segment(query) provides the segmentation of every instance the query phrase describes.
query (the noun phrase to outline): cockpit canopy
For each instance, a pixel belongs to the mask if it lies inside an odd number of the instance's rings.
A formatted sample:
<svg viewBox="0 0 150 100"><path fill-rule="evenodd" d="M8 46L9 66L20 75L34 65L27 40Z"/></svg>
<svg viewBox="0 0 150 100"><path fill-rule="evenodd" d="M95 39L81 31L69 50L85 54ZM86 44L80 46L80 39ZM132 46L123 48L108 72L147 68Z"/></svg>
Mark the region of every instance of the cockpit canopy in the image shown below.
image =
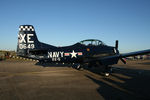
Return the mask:
<svg viewBox="0 0 150 100"><path fill-rule="evenodd" d="M104 46L105 45L102 41L95 39L89 39L81 41L79 43L86 46L100 46L98 45Z"/></svg>

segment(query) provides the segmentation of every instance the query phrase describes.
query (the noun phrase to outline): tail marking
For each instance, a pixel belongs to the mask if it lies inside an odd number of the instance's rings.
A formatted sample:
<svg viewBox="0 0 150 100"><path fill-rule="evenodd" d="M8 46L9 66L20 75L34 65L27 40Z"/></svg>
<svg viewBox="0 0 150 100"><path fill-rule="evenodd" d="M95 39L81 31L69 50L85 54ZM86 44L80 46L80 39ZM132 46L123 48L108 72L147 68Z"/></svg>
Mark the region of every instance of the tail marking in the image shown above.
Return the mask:
<svg viewBox="0 0 150 100"><path fill-rule="evenodd" d="M34 31L34 30L33 26L20 26L19 31Z"/></svg>
<svg viewBox="0 0 150 100"><path fill-rule="evenodd" d="M33 26L31 25L21 25L19 28L18 43L19 50L20 49L34 49L35 47L34 41L36 36L35 35L35 31Z"/></svg>

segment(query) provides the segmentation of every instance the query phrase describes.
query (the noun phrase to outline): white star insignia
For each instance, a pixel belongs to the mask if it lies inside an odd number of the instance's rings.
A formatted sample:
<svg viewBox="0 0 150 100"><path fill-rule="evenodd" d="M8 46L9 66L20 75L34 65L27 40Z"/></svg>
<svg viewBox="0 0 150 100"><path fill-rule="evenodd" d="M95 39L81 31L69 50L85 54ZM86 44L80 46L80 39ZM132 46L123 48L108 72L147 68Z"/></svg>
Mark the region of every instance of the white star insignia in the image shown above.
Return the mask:
<svg viewBox="0 0 150 100"><path fill-rule="evenodd" d="M71 56L71 58L75 57L76 59L76 54L78 54L74 52L74 49L71 54L70 52Z"/></svg>

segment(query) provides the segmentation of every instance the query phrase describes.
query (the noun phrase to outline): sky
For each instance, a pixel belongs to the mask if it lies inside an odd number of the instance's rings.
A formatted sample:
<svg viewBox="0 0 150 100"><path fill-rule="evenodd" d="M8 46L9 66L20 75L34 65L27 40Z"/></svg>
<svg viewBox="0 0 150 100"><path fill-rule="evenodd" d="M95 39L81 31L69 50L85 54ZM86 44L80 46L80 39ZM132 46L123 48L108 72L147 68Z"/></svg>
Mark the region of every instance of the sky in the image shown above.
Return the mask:
<svg viewBox="0 0 150 100"><path fill-rule="evenodd" d="M59 46L65 46L74 44L82 40L89 39L98 39L102 41L106 44L111 46L115 46L115 41L119 39L119 49L122 53L141 50L150 49L150 0L0 0L0 50L16 50L17 44L17 38L19 29L19 25L33 25L37 34L39 41L49 44Z"/></svg>

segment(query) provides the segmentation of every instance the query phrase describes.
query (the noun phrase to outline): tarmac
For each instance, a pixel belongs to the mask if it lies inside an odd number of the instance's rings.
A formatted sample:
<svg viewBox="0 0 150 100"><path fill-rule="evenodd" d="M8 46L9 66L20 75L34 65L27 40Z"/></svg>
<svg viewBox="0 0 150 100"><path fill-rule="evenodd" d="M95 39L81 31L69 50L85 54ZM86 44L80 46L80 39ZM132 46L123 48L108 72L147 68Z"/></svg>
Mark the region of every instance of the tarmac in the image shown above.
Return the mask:
<svg viewBox="0 0 150 100"><path fill-rule="evenodd" d="M63 65L61 66L53 65L49 65L49 67L44 65L38 65L37 62L18 60L7 60L3 61L0 61L0 100L150 100L150 60L128 61L126 62L129 62L125 65L123 65L120 61L118 65L114 65L113 68L113 73L108 77L104 77L104 76L100 74L100 69L98 68L87 69L83 69L79 71L68 66Z"/></svg>

